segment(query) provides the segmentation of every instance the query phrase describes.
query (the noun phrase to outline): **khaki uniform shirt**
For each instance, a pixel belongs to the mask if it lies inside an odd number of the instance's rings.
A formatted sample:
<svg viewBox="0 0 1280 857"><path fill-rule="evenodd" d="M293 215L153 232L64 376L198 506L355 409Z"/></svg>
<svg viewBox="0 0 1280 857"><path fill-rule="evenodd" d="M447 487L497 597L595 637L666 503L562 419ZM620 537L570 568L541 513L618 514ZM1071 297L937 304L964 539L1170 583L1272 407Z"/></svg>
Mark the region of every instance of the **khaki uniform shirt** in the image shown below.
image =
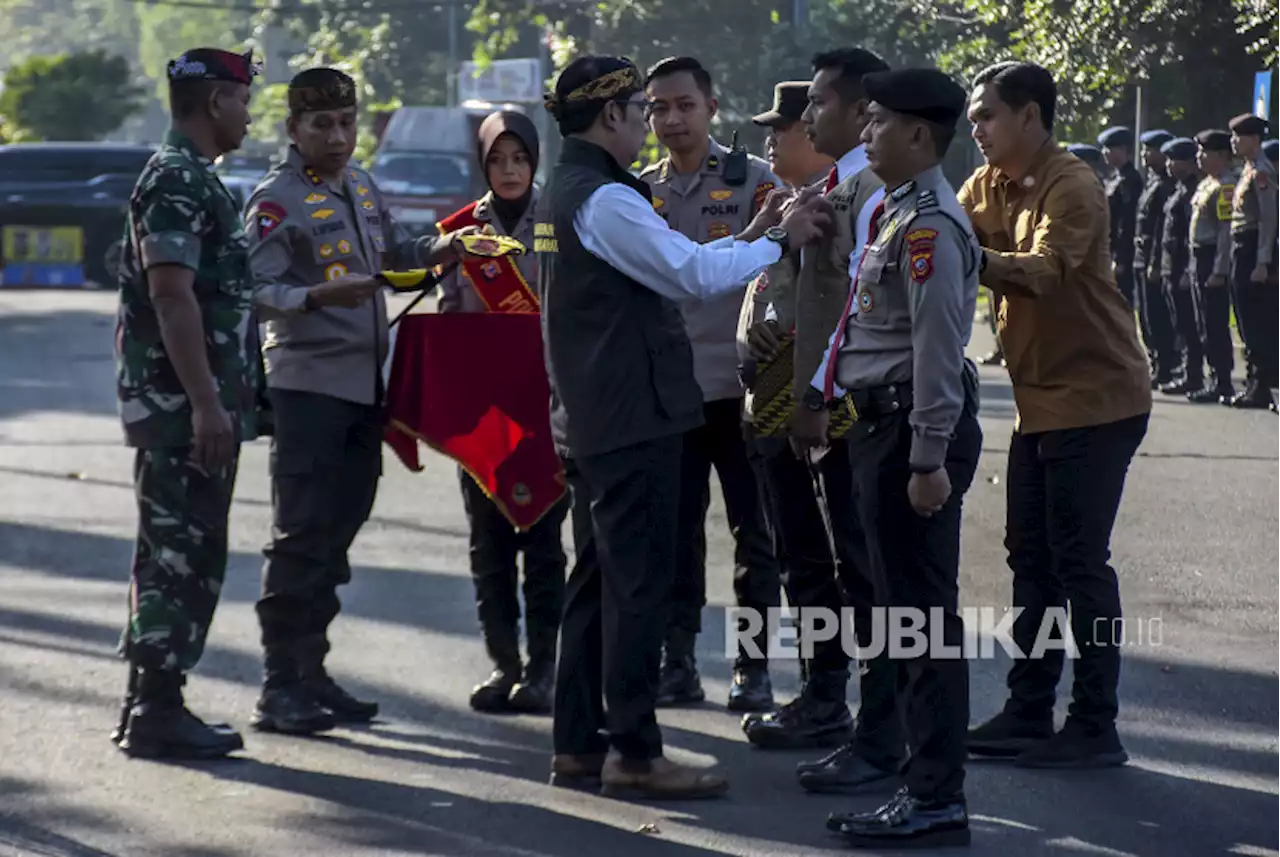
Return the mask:
<svg viewBox="0 0 1280 857"><path fill-rule="evenodd" d="M326 307L305 313L303 309L307 288L346 274L372 274L382 270L424 267L431 238L412 239L395 223L380 192L364 170L350 165L337 186L325 182L305 165L299 152L291 147L287 159L273 168L255 190L246 207L255 300L267 325L263 348L269 387L319 393L366 405L377 404L382 386L382 369L389 349L388 320L384 294L354 308Z"/></svg>
<svg viewBox="0 0 1280 857"><path fill-rule="evenodd" d="M672 228L699 243L730 237L741 232L751 221L770 191L781 184L763 159L749 155L745 183L733 187L724 181L723 170L729 152L712 139L699 172L689 176L678 175L667 158L646 169L639 177L652 188L654 208ZM748 285L744 281L743 288L711 299L684 302L680 307L693 350L695 377L706 401L742 398L743 390L738 373L737 328L741 306Z"/></svg>
<svg viewBox="0 0 1280 857"><path fill-rule="evenodd" d="M1235 188L1231 225L1231 231L1233 235L1256 231L1258 235L1257 265L1266 265L1274 261L1273 253L1277 238L1277 170L1261 152L1254 161L1245 163L1240 179Z"/></svg>

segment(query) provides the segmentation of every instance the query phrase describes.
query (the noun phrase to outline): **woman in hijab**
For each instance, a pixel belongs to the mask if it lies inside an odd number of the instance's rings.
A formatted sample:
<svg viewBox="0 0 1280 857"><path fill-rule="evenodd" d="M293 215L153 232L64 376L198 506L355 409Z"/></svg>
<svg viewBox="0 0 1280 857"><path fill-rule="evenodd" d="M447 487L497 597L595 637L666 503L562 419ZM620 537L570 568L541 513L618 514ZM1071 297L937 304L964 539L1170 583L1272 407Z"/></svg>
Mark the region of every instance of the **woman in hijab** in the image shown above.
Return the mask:
<svg viewBox="0 0 1280 857"><path fill-rule="evenodd" d="M489 678L474 689L470 701L474 710L487 712L510 711L545 713L551 711L558 632L564 596L566 559L560 535L570 502L566 496L529 531L519 533L469 474L460 469L462 496L470 527L470 561L480 624L486 647L495 667ZM510 236L531 251L511 258L524 283L536 290L537 264L533 248L536 195L533 182L539 156L539 140L533 121L519 112L501 111L489 115L478 129L478 155L490 192L439 223L443 241L458 246L453 240L458 233L475 231ZM515 279L501 285L468 275L465 265L457 267L441 282L440 312L500 312L498 297L506 287L520 287ZM527 662L522 662L519 631L520 619L518 556L524 552L524 592ZM528 358L541 361L541 353Z"/></svg>

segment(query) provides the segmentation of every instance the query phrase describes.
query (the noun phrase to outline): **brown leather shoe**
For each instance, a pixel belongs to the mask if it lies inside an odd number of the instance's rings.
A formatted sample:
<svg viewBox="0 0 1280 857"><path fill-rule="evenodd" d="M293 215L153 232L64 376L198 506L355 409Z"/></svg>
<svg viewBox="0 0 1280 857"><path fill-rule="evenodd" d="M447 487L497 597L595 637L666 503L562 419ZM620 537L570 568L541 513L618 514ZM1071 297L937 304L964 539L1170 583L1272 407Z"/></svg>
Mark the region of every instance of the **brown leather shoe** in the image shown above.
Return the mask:
<svg viewBox="0 0 1280 857"><path fill-rule="evenodd" d="M584 789L597 790L601 784L601 770L605 760L605 753L580 755L558 754L552 756L550 785L575 789Z"/></svg>
<svg viewBox="0 0 1280 857"><path fill-rule="evenodd" d="M663 757L643 762L624 759L617 751L611 749L601 771L601 795L608 797L624 799L677 800L719 797L728 791L728 780L715 772L681 766Z"/></svg>

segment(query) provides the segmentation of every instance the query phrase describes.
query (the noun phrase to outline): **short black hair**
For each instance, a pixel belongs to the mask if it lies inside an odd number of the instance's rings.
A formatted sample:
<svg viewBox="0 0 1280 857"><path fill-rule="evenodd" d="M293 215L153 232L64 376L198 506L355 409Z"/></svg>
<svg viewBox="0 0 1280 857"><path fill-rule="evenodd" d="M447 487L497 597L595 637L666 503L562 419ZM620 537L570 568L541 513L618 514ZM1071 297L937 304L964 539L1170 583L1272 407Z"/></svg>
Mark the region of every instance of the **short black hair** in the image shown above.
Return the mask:
<svg viewBox="0 0 1280 857"><path fill-rule="evenodd" d="M229 95L238 84L229 81L198 79L170 80L169 89L169 104L172 118L179 120L189 119L200 113L216 91Z"/></svg>
<svg viewBox="0 0 1280 857"><path fill-rule="evenodd" d="M921 120L930 131L935 148L935 152L939 160L944 158L956 134L957 129L955 125L949 125L927 120Z"/></svg>
<svg viewBox="0 0 1280 857"><path fill-rule="evenodd" d="M649 68L645 77L646 88L656 79L667 77L683 72L691 74L695 83L699 89L707 98L711 98L713 93L713 87L711 75L696 58L685 56L664 58Z"/></svg>
<svg viewBox="0 0 1280 857"><path fill-rule="evenodd" d="M1002 101L1014 109L1020 109L1033 102L1039 106L1043 126L1052 133L1058 92L1052 73L1043 67L1032 63L1008 61L990 66L980 72L974 79L974 87L991 84Z"/></svg>
<svg viewBox="0 0 1280 857"><path fill-rule="evenodd" d="M839 74L832 86L844 102L853 103L866 97L862 84L862 78L866 75L890 70L889 64L873 53L861 48L844 48L817 54L812 61L812 66L815 73L827 69L839 69Z"/></svg>

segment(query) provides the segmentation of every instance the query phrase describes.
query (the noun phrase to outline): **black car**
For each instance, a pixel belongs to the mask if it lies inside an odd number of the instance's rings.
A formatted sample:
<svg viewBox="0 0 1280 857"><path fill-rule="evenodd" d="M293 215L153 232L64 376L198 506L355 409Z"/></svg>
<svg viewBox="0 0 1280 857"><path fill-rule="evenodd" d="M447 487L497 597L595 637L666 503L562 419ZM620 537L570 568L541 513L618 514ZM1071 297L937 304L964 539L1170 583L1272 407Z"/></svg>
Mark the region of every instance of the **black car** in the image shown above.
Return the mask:
<svg viewBox="0 0 1280 857"><path fill-rule="evenodd" d="M136 180L155 149L149 146L93 142L29 143L0 146L0 285L7 287L69 286L115 288L127 205Z"/></svg>

